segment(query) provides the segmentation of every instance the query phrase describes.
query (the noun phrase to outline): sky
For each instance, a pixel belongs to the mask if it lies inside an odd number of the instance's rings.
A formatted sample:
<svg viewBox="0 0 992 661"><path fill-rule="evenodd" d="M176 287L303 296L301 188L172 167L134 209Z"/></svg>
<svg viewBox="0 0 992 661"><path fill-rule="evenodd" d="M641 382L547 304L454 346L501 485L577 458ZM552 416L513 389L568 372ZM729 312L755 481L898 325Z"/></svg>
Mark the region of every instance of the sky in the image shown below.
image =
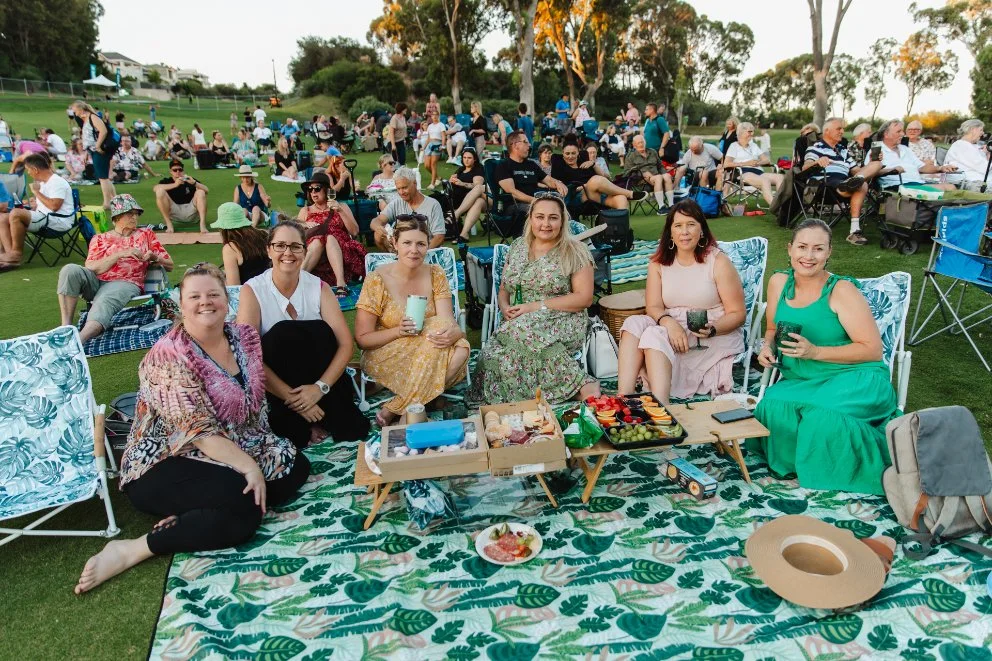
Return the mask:
<svg viewBox="0 0 992 661"><path fill-rule="evenodd" d="M293 86L287 70L299 38L308 34L351 37L364 44L369 24L383 10L380 0L328 0L318 3L284 0L271 20L260 18L274 6L268 0L239 0L235 3L195 0L171 0L168 12L184 24L200 26L198 36L183 38L183 47L177 47L176 31L167 29L147 30L134 13L134 4L129 0L102 0L105 13L100 23L99 49L118 52L145 64L164 62L179 68L194 68L209 76L211 83L248 83L254 85L273 81L273 60L279 88L287 91ZM740 11L741 4L727 0L692 0L697 12L725 22L735 20L749 24L755 35L755 45L742 76L748 77L774 67L779 61L811 50L809 14L806 0L749 0L746 13ZM892 37L901 42L921 26L914 23L908 9L911 0L855 0L841 28L836 52L863 58L877 38ZM932 110L955 110L966 113L970 102L971 81L968 75L974 62L962 44L951 43L947 46L959 56L959 71L951 87L941 91L927 91L918 95L913 112ZM891 78L878 116L903 116L907 97L905 85ZM510 41L508 35L493 31L479 45L490 58ZM837 0L824 0L824 38L828 41ZM860 97L848 117L869 116L871 108ZM944 0L918 0L921 7L940 6ZM717 92L714 97L728 101L730 92ZM236 15L231 12L231 6L239 7Z"/></svg>

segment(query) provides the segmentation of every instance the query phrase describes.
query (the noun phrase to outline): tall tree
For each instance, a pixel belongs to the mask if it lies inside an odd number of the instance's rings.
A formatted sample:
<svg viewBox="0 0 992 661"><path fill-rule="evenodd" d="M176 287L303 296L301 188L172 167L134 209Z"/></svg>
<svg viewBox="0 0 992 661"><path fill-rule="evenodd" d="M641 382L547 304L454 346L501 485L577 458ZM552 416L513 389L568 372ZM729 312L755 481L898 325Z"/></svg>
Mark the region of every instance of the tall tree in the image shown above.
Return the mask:
<svg viewBox="0 0 992 661"><path fill-rule="evenodd" d="M595 95L606 80L611 62L607 55L617 44L617 35L625 31L630 17L629 5L623 0L540 0L536 14L535 26L537 43L544 42L551 46L558 55L565 70L570 95L575 98L576 80L583 85L583 97L595 111Z"/></svg>
<svg viewBox="0 0 992 661"><path fill-rule="evenodd" d="M51 81L76 81L89 76L89 64L97 64L96 48L99 18L104 14L99 0L63 0L59 3L48 0L17 0L0 2L0 76L39 78Z"/></svg>
<svg viewBox="0 0 992 661"><path fill-rule="evenodd" d="M455 112L462 112L461 93L463 74L460 64L474 60L475 46L488 31L491 24L491 14L482 10L482 0L384 0L383 14L372 21L369 34L371 40L385 49L408 59L417 58L425 64L431 79L449 81Z"/></svg>
<svg viewBox="0 0 992 661"><path fill-rule="evenodd" d="M312 77L316 72L339 61L374 63L379 63L379 58L373 48L359 44L356 40L345 37L333 37L326 39L311 35L300 38L297 42L297 52L289 63L289 72L294 81L298 85Z"/></svg>
<svg viewBox="0 0 992 661"><path fill-rule="evenodd" d="M942 53L937 50L938 36L931 31L918 31L908 37L893 57L896 77L906 84L908 93L906 112L907 116L911 112L917 96L922 90L929 89L938 90L947 88L952 82L958 68L958 57L948 49Z"/></svg>
<svg viewBox="0 0 992 661"><path fill-rule="evenodd" d="M635 70L647 88L662 101L669 102L674 95L675 81L692 31L695 27L698 19L695 9L688 3L682 0L641 0L633 10L638 19L632 22L627 39Z"/></svg>
<svg viewBox="0 0 992 661"><path fill-rule="evenodd" d="M893 56L898 45L895 39L889 38L883 38L877 40L870 49L868 55L864 60L864 92L865 100L873 105L871 118L874 122L878 108L886 93L886 86L885 79L893 64Z"/></svg>
<svg viewBox="0 0 992 661"><path fill-rule="evenodd" d="M946 0L946 4L942 7L919 9L915 2L909 6L916 21L926 23L930 29L951 40L958 40L966 46L972 56L977 59L978 55L992 39L992 0Z"/></svg>
<svg viewBox="0 0 992 661"><path fill-rule="evenodd" d="M970 72L973 85L971 109L975 116L982 120L988 125L992 124L992 45L985 47L977 56L974 69Z"/></svg>
<svg viewBox="0 0 992 661"><path fill-rule="evenodd" d="M690 93L697 99L705 102L714 85L719 82L722 88L728 88L740 73L748 59L754 44L754 36L752 30L745 24L734 22L726 24L703 15L698 20L694 28L688 31L684 62Z"/></svg>
<svg viewBox="0 0 992 661"><path fill-rule="evenodd" d="M810 10L810 17L812 32L813 78L815 90L814 123L821 125L825 118L828 99L828 78L835 51L841 24L853 0L837 0L837 9L829 43L824 51L823 30L823 0L807 0Z"/></svg>
<svg viewBox="0 0 992 661"><path fill-rule="evenodd" d="M539 1L535 0L494 0L493 5L507 18L508 30L512 36L515 49L517 66L519 67L520 82L519 101L527 105L529 114L534 115L534 85L533 76L535 60L535 18Z"/></svg>
<svg viewBox="0 0 992 661"><path fill-rule="evenodd" d="M843 53L837 55L833 64L829 80L829 95L832 112L835 112L833 103L840 102L840 117L846 117L846 112L854 105L856 92L861 84L861 80L865 65L863 61Z"/></svg>

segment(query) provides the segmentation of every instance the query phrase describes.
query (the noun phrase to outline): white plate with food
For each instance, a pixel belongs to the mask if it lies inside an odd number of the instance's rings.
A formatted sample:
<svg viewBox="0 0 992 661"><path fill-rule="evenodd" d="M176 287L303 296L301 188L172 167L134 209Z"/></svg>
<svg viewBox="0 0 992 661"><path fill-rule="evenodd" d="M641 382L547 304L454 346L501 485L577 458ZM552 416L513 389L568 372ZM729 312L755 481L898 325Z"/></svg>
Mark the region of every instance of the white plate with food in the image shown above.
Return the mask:
<svg viewBox="0 0 992 661"><path fill-rule="evenodd" d="M492 563L505 566L522 564L537 556L543 548L543 542L539 533L531 526L524 524L508 522L491 526L482 531L476 538L476 552L484 559Z"/></svg>

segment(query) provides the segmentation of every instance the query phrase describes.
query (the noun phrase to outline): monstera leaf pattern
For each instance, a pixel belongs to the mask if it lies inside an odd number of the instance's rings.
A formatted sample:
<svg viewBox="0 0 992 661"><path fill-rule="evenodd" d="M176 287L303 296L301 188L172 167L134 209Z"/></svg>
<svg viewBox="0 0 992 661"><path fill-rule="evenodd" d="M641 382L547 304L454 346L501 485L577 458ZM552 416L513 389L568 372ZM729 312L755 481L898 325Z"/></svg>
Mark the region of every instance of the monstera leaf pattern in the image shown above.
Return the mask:
<svg viewBox="0 0 992 661"><path fill-rule="evenodd" d="M830 661L987 659L992 635L992 604L985 587L992 560L945 544L922 562L898 554L881 593L854 613L805 609L780 599L755 575L743 551L747 538L768 520L799 511L853 532L858 537L905 534L882 497L805 490L794 481L773 479L764 463L748 459L752 482L745 483L736 464L707 445L610 456L588 504L580 501L584 483L563 488L553 509L534 478L491 478L485 475L458 476L436 481L450 495L456 510L422 530L407 517L408 505L427 498L426 483L410 483L411 489L385 505L373 527L362 530L373 496L352 484L357 444L329 441L307 449L314 472L297 500L268 513L254 538L234 549L174 556L150 658L215 659L399 659L507 660L625 659L629 661L783 659ZM475 554L475 536L489 525L506 521L528 522L543 536L543 551L527 564L507 568L492 564ZM685 458L720 481L716 497L701 503L663 476L669 457ZM990 543L974 534L968 541Z"/></svg>
<svg viewBox="0 0 992 661"><path fill-rule="evenodd" d="M902 349L902 345L909 308L911 288L911 276L905 272L893 272L880 277L859 279L861 290L869 304L881 335L883 346L883 360L891 368L895 351Z"/></svg>
<svg viewBox="0 0 992 661"><path fill-rule="evenodd" d="M91 497L97 488L98 482L93 455L93 423L91 415L91 384L89 372L76 329L68 326L44 333L0 342L0 520Z"/></svg>
<svg viewBox="0 0 992 661"><path fill-rule="evenodd" d="M745 296L746 316L743 328L745 347L751 346L753 340L750 336L750 329L757 305L763 300L764 288L763 281L767 263L768 243L764 237L750 237L752 238L729 242L718 242L719 249L725 253L734 265L740 276ZM743 359L747 352L745 351L737 357L738 361Z"/></svg>

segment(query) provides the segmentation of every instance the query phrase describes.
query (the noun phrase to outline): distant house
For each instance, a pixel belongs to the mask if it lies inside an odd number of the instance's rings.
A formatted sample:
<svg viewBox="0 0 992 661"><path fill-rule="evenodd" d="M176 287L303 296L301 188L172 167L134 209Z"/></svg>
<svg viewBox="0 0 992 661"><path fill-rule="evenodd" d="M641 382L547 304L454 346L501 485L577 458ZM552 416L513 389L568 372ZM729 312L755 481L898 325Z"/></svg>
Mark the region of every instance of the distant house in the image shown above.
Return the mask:
<svg viewBox="0 0 992 661"><path fill-rule="evenodd" d="M140 81L145 80L143 68L140 63L120 53L107 51L109 52L98 52L98 59L103 64L115 75L119 69L121 78L130 77Z"/></svg>
<svg viewBox="0 0 992 661"><path fill-rule="evenodd" d="M153 71L157 72L161 80L161 85L170 86L174 84L179 80L177 76L178 70L174 67L162 63L150 65L144 65L142 81L145 82L148 80L148 74Z"/></svg>
<svg viewBox="0 0 992 661"><path fill-rule="evenodd" d="M194 69L179 69L176 73L176 77L178 81L195 80L202 84L205 87L209 86L209 79L207 75L201 73Z"/></svg>

